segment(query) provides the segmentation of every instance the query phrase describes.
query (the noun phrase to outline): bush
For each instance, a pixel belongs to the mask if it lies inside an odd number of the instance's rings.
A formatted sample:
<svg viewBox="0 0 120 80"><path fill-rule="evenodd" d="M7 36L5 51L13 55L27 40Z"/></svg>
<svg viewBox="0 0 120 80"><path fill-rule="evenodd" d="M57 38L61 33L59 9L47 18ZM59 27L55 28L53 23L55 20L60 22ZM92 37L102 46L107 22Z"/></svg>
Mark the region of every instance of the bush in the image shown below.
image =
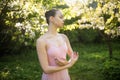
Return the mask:
<svg viewBox="0 0 120 80"><path fill-rule="evenodd" d="M108 60L103 63L102 72L103 75L105 80L120 80L120 66L119 61L115 60L110 60L112 61Z"/></svg>
<svg viewBox="0 0 120 80"><path fill-rule="evenodd" d="M83 29L75 28L77 29L69 30L63 30L59 31L67 35L71 43L79 43L80 42L85 43L96 42L100 42L95 40L97 40L96 37L97 39L99 35L98 34L96 30L90 29ZM99 40L102 40L100 38L103 38L101 37L100 37L99 36Z"/></svg>
<svg viewBox="0 0 120 80"><path fill-rule="evenodd" d="M79 30L79 41L81 41L85 43L94 42L94 41L97 42L99 41L95 41L98 35L98 33L95 29L94 31L91 27L91 29L85 29ZM101 38L100 36L99 38Z"/></svg>
<svg viewBox="0 0 120 80"><path fill-rule="evenodd" d="M79 42L78 36L79 34L77 30L66 30L64 31L65 30L61 31L63 33L67 35L71 43L75 43Z"/></svg>

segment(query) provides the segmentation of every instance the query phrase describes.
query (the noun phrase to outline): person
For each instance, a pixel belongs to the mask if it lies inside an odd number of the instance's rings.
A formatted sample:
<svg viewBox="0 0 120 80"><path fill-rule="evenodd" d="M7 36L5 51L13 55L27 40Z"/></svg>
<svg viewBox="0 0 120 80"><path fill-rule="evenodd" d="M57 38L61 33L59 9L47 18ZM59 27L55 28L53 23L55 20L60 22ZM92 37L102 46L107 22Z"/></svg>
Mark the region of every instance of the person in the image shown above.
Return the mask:
<svg viewBox="0 0 120 80"><path fill-rule="evenodd" d="M37 39L36 44L38 57L41 67L43 71L42 78L42 80L70 80L70 76L68 72L68 68L72 67L78 59L78 52L73 52L73 51L70 44L69 40L65 34L58 33L57 30L59 28L63 27L64 23L63 15L61 11L56 9L54 9L47 11L45 14L46 20L48 24L48 31ZM67 54L69 57L69 61L68 58L66 58Z"/></svg>

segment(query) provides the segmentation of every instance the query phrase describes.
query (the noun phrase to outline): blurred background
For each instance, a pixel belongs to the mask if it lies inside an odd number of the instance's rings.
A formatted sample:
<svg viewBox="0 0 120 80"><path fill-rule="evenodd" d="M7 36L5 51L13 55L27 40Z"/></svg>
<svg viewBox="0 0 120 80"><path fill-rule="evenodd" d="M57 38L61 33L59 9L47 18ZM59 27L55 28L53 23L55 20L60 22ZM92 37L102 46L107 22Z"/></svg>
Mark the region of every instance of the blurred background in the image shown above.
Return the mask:
<svg viewBox="0 0 120 80"><path fill-rule="evenodd" d="M58 32L63 33L67 35L73 48L73 50L78 51L80 56L78 61L69 71L71 78L71 80L120 80L120 45L120 1L118 0L0 0L0 80L40 80L42 72L38 59L36 49L36 42L37 38L38 38L47 31L47 26L44 14L47 10L54 9L52 8L60 9L64 15L65 23L64 27L58 30Z"/></svg>

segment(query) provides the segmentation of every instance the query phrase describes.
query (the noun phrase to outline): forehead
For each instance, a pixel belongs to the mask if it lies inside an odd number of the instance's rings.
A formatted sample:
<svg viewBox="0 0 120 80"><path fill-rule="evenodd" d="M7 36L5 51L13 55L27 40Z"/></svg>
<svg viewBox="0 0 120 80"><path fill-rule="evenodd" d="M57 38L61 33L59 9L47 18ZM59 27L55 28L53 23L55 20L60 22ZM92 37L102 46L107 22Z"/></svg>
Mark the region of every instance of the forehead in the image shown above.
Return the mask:
<svg viewBox="0 0 120 80"><path fill-rule="evenodd" d="M59 10L57 11L56 12L56 16L63 16L62 12Z"/></svg>

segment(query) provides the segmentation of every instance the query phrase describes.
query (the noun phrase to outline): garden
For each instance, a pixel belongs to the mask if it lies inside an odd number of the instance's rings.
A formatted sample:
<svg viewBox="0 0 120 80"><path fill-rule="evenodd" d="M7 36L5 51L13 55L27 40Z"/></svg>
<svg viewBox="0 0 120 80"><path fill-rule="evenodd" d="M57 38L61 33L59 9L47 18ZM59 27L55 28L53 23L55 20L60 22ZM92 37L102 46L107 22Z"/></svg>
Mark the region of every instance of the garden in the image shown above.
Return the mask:
<svg viewBox="0 0 120 80"><path fill-rule="evenodd" d="M70 74L71 80L120 80L120 45L120 1L116 0L71 0L71 2L68 0L47 0L49 1L43 0L0 0L0 80L40 80L43 71L42 71L38 58L36 48L36 40L47 31L47 26L44 14L47 10L49 10L53 8L60 9L64 15L64 18L65 22L64 27L58 30L58 32L63 33L67 35L70 41L72 47L74 51L78 51L79 53L79 58L75 65L71 68L69 68L69 72Z"/></svg>

